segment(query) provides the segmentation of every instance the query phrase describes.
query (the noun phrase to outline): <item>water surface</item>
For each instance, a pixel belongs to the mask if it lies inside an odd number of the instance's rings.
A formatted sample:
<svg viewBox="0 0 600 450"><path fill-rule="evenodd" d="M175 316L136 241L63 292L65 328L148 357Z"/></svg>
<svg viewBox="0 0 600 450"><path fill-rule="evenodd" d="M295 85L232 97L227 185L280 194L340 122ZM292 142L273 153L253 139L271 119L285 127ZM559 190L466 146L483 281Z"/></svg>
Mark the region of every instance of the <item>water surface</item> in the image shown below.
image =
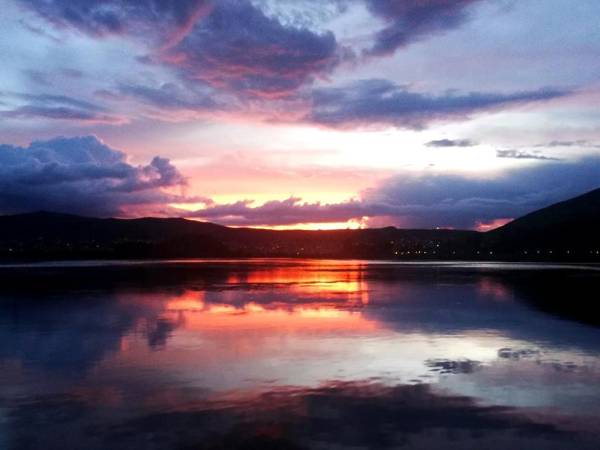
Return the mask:
<svg viewBox="0 0 600 450"><path fill-rule="evenodd" d="M130 263L94 262L5 266L0 274L0 449L339 449L378 448L535 449L600 448L600 329L592 312L600 274L594 266L487 264L400 264L353 261L273 260L215 260Z"/></svg>

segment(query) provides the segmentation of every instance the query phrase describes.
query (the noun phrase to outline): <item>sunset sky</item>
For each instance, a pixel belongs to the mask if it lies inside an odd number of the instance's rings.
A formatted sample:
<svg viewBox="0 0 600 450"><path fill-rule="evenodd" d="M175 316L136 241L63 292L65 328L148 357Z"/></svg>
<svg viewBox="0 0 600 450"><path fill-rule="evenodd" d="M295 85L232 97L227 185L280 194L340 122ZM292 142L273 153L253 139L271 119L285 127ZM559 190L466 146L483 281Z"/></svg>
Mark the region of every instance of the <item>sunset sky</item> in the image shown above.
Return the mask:
<svg viewBox="0 0 600 450"><path fill-rule="evenodd" d="M594 0L16 0L3 0L0 23L0 215L45 210L105 217L180 216L229 225L294 228L340 228L364 226L435 227L488 229L535 209L600 187L600 1Z"/></svg>

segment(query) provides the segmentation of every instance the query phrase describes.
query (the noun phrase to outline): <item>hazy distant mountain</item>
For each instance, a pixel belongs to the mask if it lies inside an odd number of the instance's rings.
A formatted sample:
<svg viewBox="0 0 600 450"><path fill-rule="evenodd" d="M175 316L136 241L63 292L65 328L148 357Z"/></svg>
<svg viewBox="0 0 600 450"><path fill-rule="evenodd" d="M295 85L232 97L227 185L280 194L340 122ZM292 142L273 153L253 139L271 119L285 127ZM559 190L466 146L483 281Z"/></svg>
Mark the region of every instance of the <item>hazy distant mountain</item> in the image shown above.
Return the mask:
<svg viewBox="0 0 600 450"><path fill-rule="evenodd" d="M390 227L378 229L317 231L279 231L244 228L231 228L214 224L176 218L102 219L43 212L0 217L0 258L7 260L51 258L136 258L187 257L306 257L329 258L416 259L514 259L595 260L600 258L596 253L600 248L600 189L576 198L536 211L488 233L454 230L409 230Z"/></svg>

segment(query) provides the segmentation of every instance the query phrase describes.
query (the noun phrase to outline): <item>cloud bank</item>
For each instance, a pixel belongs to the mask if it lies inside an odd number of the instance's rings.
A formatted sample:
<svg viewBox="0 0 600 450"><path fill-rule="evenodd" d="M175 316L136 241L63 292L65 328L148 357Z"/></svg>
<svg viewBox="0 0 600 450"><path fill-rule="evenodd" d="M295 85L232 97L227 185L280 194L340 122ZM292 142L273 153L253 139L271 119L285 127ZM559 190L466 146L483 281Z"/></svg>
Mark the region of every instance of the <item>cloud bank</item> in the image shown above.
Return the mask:
<svg viewBox="0 0 600 450"><path fill-rule="evenodd" d="M422 173L418 175L403 174L391 178L379 186L364 193L362 201L368 204L383 204L394 212L390 221L416 227L433 227L474 228L481 222L492 222L498 219L519 217L532 211L600 187L600 156L592 156L573 161L544 161L503 172L492 177L470 177L448 174Z"/></svg>
<svg viewBox="0 0 600 450"><path fill-rule="evenodd" d="M302 202L301 198L291 197L284 200L269 201L260 206L252 206L252 201L241 201L229 204L216 204L190 214L189 216L228 225L243 226L276 225L291 225L303 223L313 223L344 222L351 219L357 219L377 213L372 206L356 200L341 203L329 204L317 202L312 203Z"/></svg>
<svg viewBox="0 0 600 450"><path fill-rule="evenodd" d="M546 160L535 165L506 171L492 178L468 177L463 175L427 173L418 174L402 173L388 179L379 185L362 193L361 198L332 204L302 202L300 198L291 198L281 201L271 201L255 207L250 200L221 205L214 204L191 215L207 220L230 225L292 225L298 223L344 222L369 217L369 224L376 226L394 224L401 227L418 228L429 228L442 227L472 229L483 223L491 223L502 219L519 217L532 211L600 187L600 157L596 156L570 162Z"/></svg>
<svg viewBox="0 0 600 450"><path fill-rule="evenodd" d="M306 118L309 122L336 127L350 127L374 125L391 125L402 128L420 129L436 121L464 119L470 115L533 102L552 100L569 94L569 90L547 89L509 93L482 93L478 92L464 93L451 92L435 96L411 91L406 87L397 85L389 81L380 79L369 79L360 81L344 87L314 89L311 96L312 110Z"/></svg>
<svg viewBox="0 0 600 450"><path fill-rule="evenodd" d="M147 165L135 166L127 162L125 154L109 147L92 136L72 138L58 138L46 141L35 141L27 147L0 145L0 213L5 214L45 210L97 216L124 215L128 208L161 207L172 201L183 201L179 196L166 193L164 189L185 186L185 178L166 158L156 157Z"/></svg>
<svg viewBox="0 0 600 450"><path fill-rule="evenodd" d="M180 215L224 224L249 226L358 221L368 218L371 225L394 224L404 227L436 227L473 228L480 224L511 217L518 217L531 211L599 187L600 173L600 156L592 156L573 161L544 160L500 173L493 177L471 177L455 174L429 172L417 174L410 172L400 173L363 192L359 198L337 203L305 202L296 197L270 201L258 206L248 199L228 204L219 204L209 199L173 194L174 189L185 187L186 179L168 159L156 157L147 165L136 166L128 163L123 153L107 146L93 136L35 141L27 147L0 145L0 214L47 210L97 216L123 215L140 210L162 215ZM203 202L206 208L191 212L176 210L169 204Z"/></svg>

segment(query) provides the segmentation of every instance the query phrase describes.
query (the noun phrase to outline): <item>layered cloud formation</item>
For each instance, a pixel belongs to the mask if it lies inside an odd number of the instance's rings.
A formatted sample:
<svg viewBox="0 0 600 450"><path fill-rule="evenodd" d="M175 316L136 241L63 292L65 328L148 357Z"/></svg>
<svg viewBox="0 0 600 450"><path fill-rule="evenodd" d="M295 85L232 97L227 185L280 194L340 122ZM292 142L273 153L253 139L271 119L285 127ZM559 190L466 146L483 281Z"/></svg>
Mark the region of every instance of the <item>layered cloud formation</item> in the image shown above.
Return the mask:
<svg viewBox="0 0 600 450"><path fill-rule="evenodd" d="M185 186L185 178L166 158L156 157L147 165L135 166L127 162L125 154L107 146L93 136L75 138L59 138L46 141L37 141L26 147L0 145L0 212L5 214L43 210L105 216L126 214L127 208L145 208L183 200L180 196L166 193L163 189Z"/></svg>
<svg viewBox="0 0 600 450"><path fill-rule="evenodd" d="M493 177L471 177L448 174L432 174L424 173L412 176L404 174L393 177L378 187L366 193L364 197L365 202L389 205L393 210L395 217L401 218L400 223L407 223L411 226L428 227L437 226L459 228L473 228L482 222L490 222L502 218L515 218L535 210L597 188L600 177L600 157L594 156L570 162L551 161L504 171Z"/></svg>
<svg viewBox="0 0 600 450"><path fill-rule="evenodd" d="M190 216L229 225L244 226L271 225L291 225L305 223L345 222L352 219L357 219L376 214L382 211L377 211L368 205L356 200L334 204L311 203L303 202L301 198L290 197L289 199L269 201L260 206L252 206L253 201L241 201L230 204L210 205L204 209L193 212Z"/></svg>
<svg viewBox="0 0 600 450"><path fill-rule="evenodd" d="M0 76L0 133L7 145L0 146L0 214L45 209L94 215L132 215L150 213L187 216L233 225L286 225L356 221L376 225L471 228L478 224L516 216L596 187L600 176L598 165L598 60L595 49L600 42L593 19L600 14L598 2L583 0L574 7L546 1L432 0L7 0L0 21L0 48L5 66ZM82 137L36 141L40 136L97 134L148 165L132 165L126 154L109 147L96 138ZM195 173L188 190L214 199L181 195L186 180L182 173ZM232 156L261 169L254 171L222 163ZM173 204L202 203L206 208L191 212L175 210ZM150 159L164 148L180 170L166 158ZM33 141L29 146L13 145Z"/></svg>
<svg viewBox="0 0 600 450"><path fill-rule="evenodd" d="M120 123L122 119L112 114L105 108L90 102L64 95L39 94L17 93L4 93L0 92L0 97L17 100L18 105L4 110L0 110L0 117L16 119L29 119L34 118L53 119L57 119L89 123L111 123L116 124Z"/></svg>
<svg viewBox="0 0 600 450"><path fill-rule="evenodd" d="M339 88L324 88L313 91L312 96L313 108L307 119L312 122L332 126L391 125L404 128L423 128L435 121L463 119L474 113L492 111L497 109L526 103L550 100L567 95L570 91L557 89L545 89L507 94L474 92L465 94L449 93L438 95L429 95L412 91L385 80L372 79L357 82L350 86Z"/></svg>
<svg viewBox="0 0 600 450"><path fill-rule="evenodd" d="M587 157L571 163L547 159L541 164L505 171L492 179L435 173L401 173L362 193L360 198L338 203L304 202L298 197L270 201L258 206L249 200L220 205L209 199L173 194L171 189L184 187L187 179L166 159L157 156L146 166L135 166L127 162L124 154L107 146L93 136L33 142L28 148L0 144L0 213L11 213L40 210L50 210L92 215L126 215L144 211L181 215L236 226L292 225L300 223L323 223L371 220L373 224L389 223L407 227L434 227L475 228L479 224L522 215L534 210L596 188L600 175L600 157ZM166 206L171 203L188 203L201 202L207 206L192 213Z"/></svg>
<svg viewBox="0 0 600 450"><path fill-rule="evenodd" d="M198 0L143 0L134 2L119 0L79 1L55 0L21 0L22 4L36 12L56 26L70 28L95 37L122 35L151 43L146 60L173 68L184 80L192 80L247 97L277 97L289 95L301 86L316 77L325 75L341 62L344 53L332 32L324 31L319 33L303 28L283 24L275 17L268 16L249 0L224 0L220 1Z"/></svg>
<svg viewBox="0 0 600 450"><path fill-rule="evenodd" d="M265 3L248 0L166 0L144 0L133 2L122 0L70 1L64 0L18 0L21 5L60 29L74 30L96 39L106 39L116 36L126 38L146 47L146 54L138 58L150 68L159 67L170 72L170 81L154 83L142 80L122 82L100 91L106 99L128 98L157 108L254 114L258 108L267 120L302 121L333 127L354 127L369 124L414 128L429 126L434 121L463 119L472 114L557 98L570 93L568 89L543 89L512 92L452 92L432 94L413 90L389 80L366 78L335 87L314 87L315 81L327 82L334 73L364 64L359 46L353 45L354 41L341 42L331 29L295 18L291 20L270 12ZM372 0L332 0L320 6L336 3L340 12L361 5L376 19L383 23L383 28L362 37L363 54L369 57L385 57L410 44L458 27L469 19L472 8L483 0L414 0L399 2ZM69 104L50 108L38 103L16 109L9 114L16 117L36 117L109 121L113 115L85 108L75 109ZM184 99L180 92L190 92L190 99Z"/></svg>
<svg viewBox="0 0 600 450"><path fill-rule="evenodd" d="M600 157L589 157L573 162L548 162L542 165L509 170L493 178L471 177L456 175L428 173L420 174L401 173L386 180L378 186L363 192L360 199L331 204L302 202L300 198L292 198L282 201L271 201L259 206L253 206L252 202L246 201L223 205L213 205L195 212L193 216L216 222L234 225L255 225L341 222L371 218L372 225L393 224L405 227L420 227L429 228L442 227L471 229L500 219L515 218L535 210L597 188L600 177Z"/></svg>

